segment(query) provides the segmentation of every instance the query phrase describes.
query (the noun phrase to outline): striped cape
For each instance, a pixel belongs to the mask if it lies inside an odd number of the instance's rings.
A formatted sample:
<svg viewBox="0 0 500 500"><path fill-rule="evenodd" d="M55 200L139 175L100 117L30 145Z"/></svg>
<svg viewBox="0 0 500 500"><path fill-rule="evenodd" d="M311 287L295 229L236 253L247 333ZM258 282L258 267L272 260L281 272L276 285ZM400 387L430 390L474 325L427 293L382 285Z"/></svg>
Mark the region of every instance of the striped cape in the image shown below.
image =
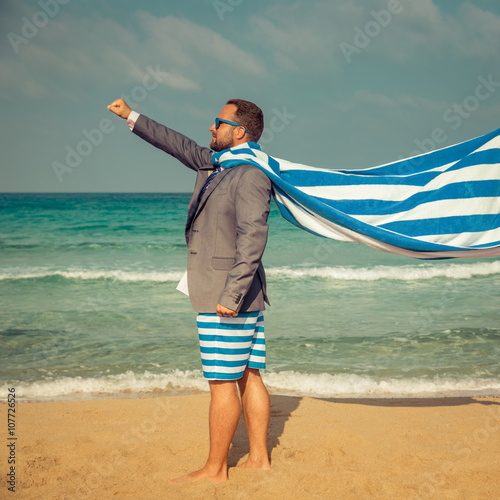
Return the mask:
<svg viewBox="0 0 500 500"><path fill-rule="evenodd" d="M341 241L360 242L384 251L422 259L432 259L456 257L488 257L500 255L500 129L487 135L435 151L372 168L357 170L337 170L311 167L271 157L264 153L258 144L250 142L212 155L213 164L228 168L242 164L251 164L266 172L273 184L273 194L281 215L295 225L317 235Z"/></svg>

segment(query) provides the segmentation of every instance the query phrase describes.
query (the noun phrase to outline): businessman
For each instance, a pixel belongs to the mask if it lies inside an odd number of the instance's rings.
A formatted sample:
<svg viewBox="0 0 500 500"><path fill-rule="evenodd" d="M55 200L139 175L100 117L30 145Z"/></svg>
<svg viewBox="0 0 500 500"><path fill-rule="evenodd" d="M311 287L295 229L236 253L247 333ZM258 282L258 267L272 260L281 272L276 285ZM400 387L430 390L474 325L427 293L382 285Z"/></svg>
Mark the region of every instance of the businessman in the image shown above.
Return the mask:
<svg viewBox="0 0 500 500"><path fill-rule="evenodd" d="M209 148L199 146L191 139L132 110L122 98L107 106L109 110L126 120L133 133L169 154L197 173L193 195L189 203L185 233L188 253L187 266L187 290L193 307L198 314L197 321L203 373L209 384L211 395L209 418L210 447L208 459L201 469L173 481L188 481L206 479L216 482L228 480L227 461L229 448L236 429L241 411L239 393L249 440L249 457L240 467L263 469L270 469L267 445L267 435L270 413L269 396L260 376L260 370L265 368L265 344L263 311L268 300L266 293L266 281L261 259L267 242L269 205L271 193L271 182L263 172L251 165L239 165L224 169L214 167L211 160L212 154L250 142L258 142L264 127L263 113L254 103L239 99L232 99L228 101L210 127L212 138Z"/></svg>

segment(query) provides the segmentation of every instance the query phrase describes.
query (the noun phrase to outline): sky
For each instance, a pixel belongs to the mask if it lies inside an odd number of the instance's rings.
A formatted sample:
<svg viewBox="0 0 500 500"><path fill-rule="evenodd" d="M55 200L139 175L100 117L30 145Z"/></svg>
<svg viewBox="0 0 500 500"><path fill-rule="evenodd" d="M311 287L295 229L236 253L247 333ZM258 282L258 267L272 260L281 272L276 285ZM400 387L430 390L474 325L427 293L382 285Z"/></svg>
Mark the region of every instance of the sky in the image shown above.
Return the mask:
<svg viewBox="0 0 500 500"><path fill-rule="evenodd" d="M211 142L210 126L228 98L241 98L253 101L263 109L267 124L261 141L264 151L273 156L320 167L344 169L371 167L480 136L500 127L500 2L496 0L471 1L451 0L324 0L301 1L237 0L36 0L0 0L0 85L1 129L0 192L190 192L194 185L194 173L131 133L124 122L105 107L122 96L134 110L187 135L205 147Z"/></svg>

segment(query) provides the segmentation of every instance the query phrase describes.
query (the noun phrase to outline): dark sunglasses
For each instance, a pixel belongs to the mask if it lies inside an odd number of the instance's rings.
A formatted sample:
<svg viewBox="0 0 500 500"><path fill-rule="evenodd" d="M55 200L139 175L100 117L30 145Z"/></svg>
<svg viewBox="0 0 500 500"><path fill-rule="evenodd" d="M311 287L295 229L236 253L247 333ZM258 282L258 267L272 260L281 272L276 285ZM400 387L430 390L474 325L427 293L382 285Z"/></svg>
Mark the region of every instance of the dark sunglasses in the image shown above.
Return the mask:
<svg viewBox="0 0 500 500"><path fill-rule="evenodd" d="M246 133L250 133L249 132L243 125L228 120L217 118L215 120L215 129L217 130L219 127L221 123L226 123L233 126L243 127L244 128Z"/></svg>

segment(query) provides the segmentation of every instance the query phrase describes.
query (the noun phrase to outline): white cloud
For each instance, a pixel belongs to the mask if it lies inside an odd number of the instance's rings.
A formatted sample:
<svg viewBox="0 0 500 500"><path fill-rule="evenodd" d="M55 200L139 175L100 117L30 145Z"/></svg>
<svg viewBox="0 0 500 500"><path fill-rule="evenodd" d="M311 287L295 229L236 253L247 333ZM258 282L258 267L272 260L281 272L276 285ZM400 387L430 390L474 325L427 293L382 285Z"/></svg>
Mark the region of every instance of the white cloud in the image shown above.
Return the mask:
<svg viewBox="0 0 500 500"><path fill-rule="evenodd" d="M292 4L284 3L270 7L264 16L260 15L253 16L250 20L251 32L249 38L265 47L267 52L271 54L275 62L283 69L291 71L322 71L326 69L330 71L335 64L338 57L339 44L350 36L350 26L362 13L363 9L343 0L328 1L322 0L310 3L298 2Z"/></svg>
<svg viewBox="0 0 500 500"><path fill-rule="evenodd" d="M482 58L497 57L500 49L500 16L482 9L472 3L468 2L461 6L459 13L459 24L454 32L455 37L451 39L456 51L465 56Z"/></svg>
<svg viewBox="0 0 500 500"><path fill-rule="evenodd" d="M403 9L401 13L394 16L391 22L373 42L367 50L380 57L391 59L397 61L405 61L416 56L457 57L486 59L494 57L500 48L500 17L492 12L484 10L470 2L466 2L459 6L454 14L447 13L441 9L431 0L418 0L420 1L401 2Z"/></svg>
<svg viewBox="0 0 500 500"><path fill-rule="evenodd" d="M157 18L145 12L139 12L137 24L142 31L142 40L132 31L110 19L96 18L74 18L67 12L62 11L25 44L21 45L17 54L9 46L2 57L2 74L9 76L2 78L4 88L15 94L20 92L31 98L41 98L54 93L54 86L60 85L61 93L74 94L77 88L86 89L85 85L107 85L120 83L132 86L141 83L146 74L146 66L159 66L162 71L161 84L177 90L200 91L207 69L215 64L221 68L252 76L265 76L265 68L252 54L241 49L215 31L187 20L173 17ZM19 25L21 16L31 16L21 4L18 11L9 12L10 19L2 21L2 27ZM74 87L69 88L68 81Z"/></svg>
<svg viewBox="0 0 500 500"><path fill-rule="evenodd" d="M145 70L133 59L135 38L118 24L105 20L86 19L76 20L64 12L52 20L24 45L20 46L17 55L12 50L4 54L3 63L5 70L10 76L10 82L4 82L11 93L20 92L29 97L45 97L52 94L69 95L86 86L115 81L133 82L142 78ZM37 92L30 91L30 88L36 88ZM26 85L26 81L30 82L30 86Z"/></svg>
<svg viewBox="0 0 500 500"><path fill-rule="evenodd" d="M265 70L262 64L251 54L241 49L212 29L196 24L186 19L181 19L170 16L162 18L157 18L146 12L140 12L138 15L145 32L151 37L146 44L151 50L155 50L168 61L183 68L191 68L197 66L216 63L220 65L229 66L237 71L252 75L263 75Z"/></svg>
<svg viewBox="0 0 500 500"><path fill-rule="evenodd" d="M466 57L493 58L500 48L500 17L470 2L466 2L459 6L453 14L448 13L432 0L400 0L393 12L388 12L390 2L386 0L373 0L368 3L361 0L318 0L311 2L297 2L291 5L286 1L268 8L265 15L256 15L250 21L252 29L251 38L260 41L269 51L278 66L289 71L318 71L344 68L346 62L340 44L349 44L359 49L361 44L356 45L355 36L360 32L366 32L368 22L372 27L381 13L385 20L374 30L375 36L369 35L367 44L359 50L378 58L399 62L431 55L438 57Z"/></svg>

